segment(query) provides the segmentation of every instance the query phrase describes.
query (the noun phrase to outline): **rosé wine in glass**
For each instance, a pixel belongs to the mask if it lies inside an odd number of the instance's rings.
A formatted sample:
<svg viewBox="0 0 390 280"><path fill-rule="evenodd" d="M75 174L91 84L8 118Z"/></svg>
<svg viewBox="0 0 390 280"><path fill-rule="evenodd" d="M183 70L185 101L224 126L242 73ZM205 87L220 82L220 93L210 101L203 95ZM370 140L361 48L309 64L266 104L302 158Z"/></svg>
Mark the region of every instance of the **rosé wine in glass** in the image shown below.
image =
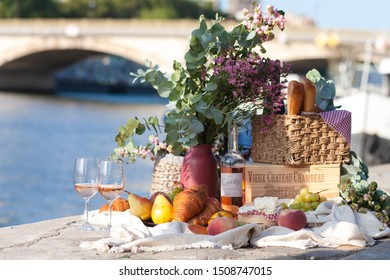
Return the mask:
<svg viewBox="0 0 390 280"><path fill-rule="evenodd" d="M106 160L102 160L99 164L99 168L98 190L101 196L108 202L109 208L109 223L107 227L107 231L109 234L111 229L112 223L112 205L113 201L120 197L124 189L124 182L125 180L123 166L122 162L118 161Z"/></svg>
<svg viewBox="0 0 390 280"><path fill-rule="evenodd" d="M84 198L84 209L85 221L80 227L81 229L88 230L94 230L94 228L88 221L88 204L90 199L97 193L98 189L97 187L99 163L98 159L94 158L77 158L75 161L73 175L74 188L79 195Z"/></svg>

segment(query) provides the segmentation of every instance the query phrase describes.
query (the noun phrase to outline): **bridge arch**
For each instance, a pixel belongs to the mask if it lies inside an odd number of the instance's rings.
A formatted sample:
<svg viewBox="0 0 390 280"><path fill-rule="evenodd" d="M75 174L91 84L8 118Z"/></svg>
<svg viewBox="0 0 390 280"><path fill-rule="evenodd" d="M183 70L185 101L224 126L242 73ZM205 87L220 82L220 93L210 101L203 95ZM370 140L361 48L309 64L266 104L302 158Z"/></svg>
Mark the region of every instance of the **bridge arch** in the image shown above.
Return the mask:
<svg viewBox="0 0 390 280"><path fill-rule="evenodd" d="M25 39L19 38L11 44L9 44L8 48L4 49L0 58L0 67L13 61L38 53L66 50L78 50L83 51L87 55L88 53L95 54L109 54L119 56L138 63L142 63L145 61L140 59L139 49L129 46L125 46L104 38L93 38L83 37L79 38L57 37L30 37ZM69 57L70 61L73 57Z"/></svg>
<svg viewBox="0 0 390 280"><path fill-rule="evenodd" d="M114 55L137 63L143 65L144 61L141 62L139 51L133 48L119 44L115 44L101 38L94 38L94 41L87 38L63 38L44 37L40 38L30 38L27 43L23 44L20 40L12 46L9 46L8 51L4 51L0 57L0 90L21 91L53 92L55 89L54 73L59 70L76 62L95 55Z"/></svg>

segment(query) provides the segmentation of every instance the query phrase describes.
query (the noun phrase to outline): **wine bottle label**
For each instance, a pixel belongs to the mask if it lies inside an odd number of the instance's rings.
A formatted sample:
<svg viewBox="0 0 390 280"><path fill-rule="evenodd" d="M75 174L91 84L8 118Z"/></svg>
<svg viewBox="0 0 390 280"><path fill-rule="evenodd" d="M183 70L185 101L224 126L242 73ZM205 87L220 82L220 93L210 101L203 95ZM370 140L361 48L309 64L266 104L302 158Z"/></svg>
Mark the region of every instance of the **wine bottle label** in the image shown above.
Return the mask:
<svg viewBox="0 0 390 280"><path fill-rule="evenodd" d="M221 196L234 197L241 197L242 195L242 182L243 174L241 173L221 173Z"/></svg>

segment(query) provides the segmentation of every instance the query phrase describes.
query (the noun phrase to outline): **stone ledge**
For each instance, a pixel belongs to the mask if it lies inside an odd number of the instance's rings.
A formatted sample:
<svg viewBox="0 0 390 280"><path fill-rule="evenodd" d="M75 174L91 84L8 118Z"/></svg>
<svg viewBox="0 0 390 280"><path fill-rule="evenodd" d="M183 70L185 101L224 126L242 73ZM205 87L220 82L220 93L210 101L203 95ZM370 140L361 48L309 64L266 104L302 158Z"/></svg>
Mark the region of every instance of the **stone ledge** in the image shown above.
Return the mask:
<svg viewBox="0 0 390 280"><path fill-rule="evenodd" d="M105 253L93 250L86 250L79 247L80 242L97 240L103 237L101 233L80 231L73 226L80 217L77 216L63 218L16 226L0 228L0 259L5 260L100 260L123 259L150 260L206 260L211 259L215 260L220 259L233 260L252 260L256 259L271 260L278 260L343 259L390 259L390 238L379 240L374 246L365 248L364 249L350 246L343 246L335 249L323 248L316 248L305 250L278 247L260 248L242 248L235 250L211 249L197 249L181 250L165 252L124 253L119 254Z"/></svg>

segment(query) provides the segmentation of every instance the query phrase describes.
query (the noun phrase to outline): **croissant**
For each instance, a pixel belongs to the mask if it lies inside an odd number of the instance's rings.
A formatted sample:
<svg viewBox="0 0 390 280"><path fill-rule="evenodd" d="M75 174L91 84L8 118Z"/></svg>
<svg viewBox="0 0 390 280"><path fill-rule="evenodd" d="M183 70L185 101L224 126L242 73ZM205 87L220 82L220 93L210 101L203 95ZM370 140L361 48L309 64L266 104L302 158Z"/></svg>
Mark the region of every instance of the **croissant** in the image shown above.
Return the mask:
<svg viewBox="0 0 390 280"><path fill-rule="evenodd" d="M222 210L220 203L217 199L212 197L208 197L206 203L205 207L203 208L201 212L196 215L188 220L187 223L192 224L203 225L207 225L208 221L209 221L213 214L221 210Z"/></svg>
<svg viewBox="0 0 390 280"><path fill-rule="evenodd" d="M130 208L128 201L129 200L127 200L123 198L119 198L115 200L112 205L112 211L118 211L123 212ZM99 210L99 212L109 211L109 206L108 204L104 204Z"/></svg>
<svg viewBox="0 0 390 280"><path fill-rule="evenodd" d="M193 186L186 188L175 197L173 201L173 220L178 221L185 222L196 215L201 212L205 205L208 195L208 189L206 185L196 185L198 186Z"/></svg>

